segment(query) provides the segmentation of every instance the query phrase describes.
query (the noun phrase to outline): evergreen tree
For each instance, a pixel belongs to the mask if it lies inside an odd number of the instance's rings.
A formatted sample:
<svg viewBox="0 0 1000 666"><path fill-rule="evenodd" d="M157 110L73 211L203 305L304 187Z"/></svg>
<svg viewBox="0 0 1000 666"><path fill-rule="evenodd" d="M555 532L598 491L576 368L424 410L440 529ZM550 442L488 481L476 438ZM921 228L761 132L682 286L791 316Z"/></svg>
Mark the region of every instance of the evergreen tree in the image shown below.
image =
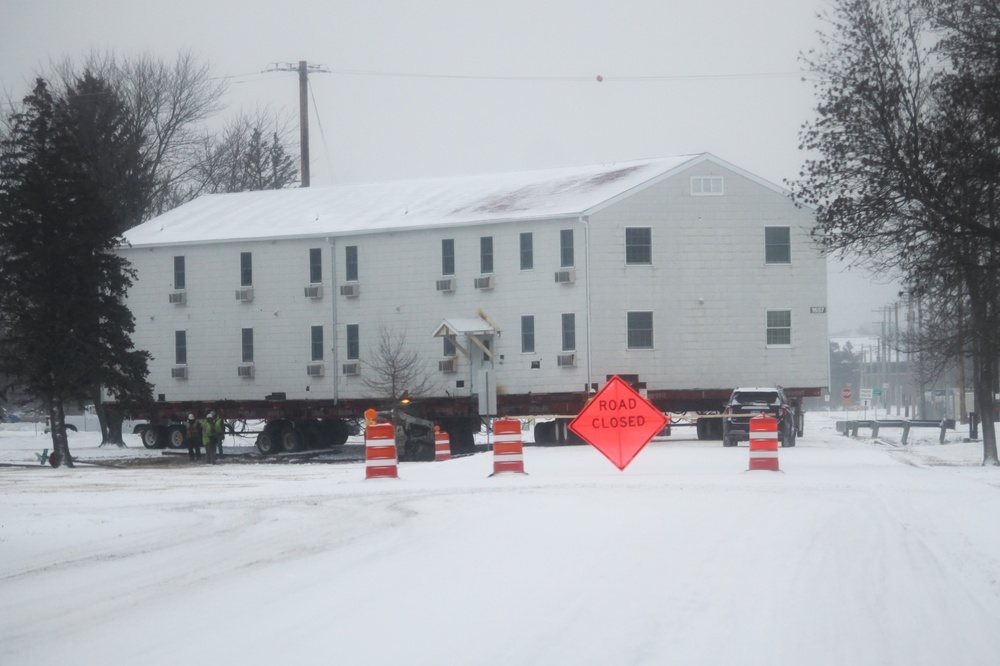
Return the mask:
<svg viewBox="0 0 1000 666"><path fill-rule="evenodd" d="M0 353L0 371L14 377L25 393L43 401L48 408L53 445L57 460L73 466L64 427L65 405L90 401L97 385L137 400L150 391L145 379L148 354L134 350L130 338L135 320L121 301L134 276L126 261L115 253L131 212L108 183L117 179L107 173L121 169L141 174L143 167L135 152L137 137L129 135L120 102L111 89L99 80L85 75L62 101L54 99L45 80L39 79L18 113L13 114L10 132L0 145L0 311L4 312L4 344Z"/></svg>

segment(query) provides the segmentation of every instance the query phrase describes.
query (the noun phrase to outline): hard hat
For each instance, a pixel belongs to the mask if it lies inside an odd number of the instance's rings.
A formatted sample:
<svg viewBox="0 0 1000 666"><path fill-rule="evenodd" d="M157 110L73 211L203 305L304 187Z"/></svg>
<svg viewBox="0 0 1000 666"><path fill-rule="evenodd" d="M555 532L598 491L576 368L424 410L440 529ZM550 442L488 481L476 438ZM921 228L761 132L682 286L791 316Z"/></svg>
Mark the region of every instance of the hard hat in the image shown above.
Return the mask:
<svg viewBox="0 0 1000 666"><path fill-rule="evenodd" d="M195 416L193 414L189 414L188 417L189 420L195 420Z"/></svg>
<svg viewBox="0 0 1000 666"><path fill-rule="evenodd" d="M209 412L208 417L209 418L214 418L215 416L215 412L213 411L214 412Z"/></svg>

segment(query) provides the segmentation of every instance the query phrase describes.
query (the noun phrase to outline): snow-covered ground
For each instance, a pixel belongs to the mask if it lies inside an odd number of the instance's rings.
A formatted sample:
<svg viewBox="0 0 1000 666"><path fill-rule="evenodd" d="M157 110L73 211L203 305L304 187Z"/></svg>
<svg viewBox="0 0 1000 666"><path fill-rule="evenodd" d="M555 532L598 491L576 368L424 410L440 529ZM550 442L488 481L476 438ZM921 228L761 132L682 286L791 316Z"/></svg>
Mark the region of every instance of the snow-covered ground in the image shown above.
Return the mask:
<svg viewBox="0 0 1000 666"><path fill-rule="evenodd" d="M0 461L20 465L0 468L0 664L96 664L581 665L671 664L990 665L1000 662L1000 468L981 468L981 443L963 443L959 432L938 446L936 430L914 431L909 448L898 446L899 430L853 439L836 434L833 414L811 413L797 447L780 451L781 472L746 472L749 450L696 441L690 428L651 442L622 473L590 446L525 447L525 475L491 475L492 459L488 452L443 462L401 464L398 479L364 480L364 464L223 465L144 465L121 468L84 464L74 470L37 465L35 454L51 444L32 424L0 425ZM120 465L126 457L165 458L129 438L130 449L98 448L94 433L70 433L72 450L82 460Z"/></svg>

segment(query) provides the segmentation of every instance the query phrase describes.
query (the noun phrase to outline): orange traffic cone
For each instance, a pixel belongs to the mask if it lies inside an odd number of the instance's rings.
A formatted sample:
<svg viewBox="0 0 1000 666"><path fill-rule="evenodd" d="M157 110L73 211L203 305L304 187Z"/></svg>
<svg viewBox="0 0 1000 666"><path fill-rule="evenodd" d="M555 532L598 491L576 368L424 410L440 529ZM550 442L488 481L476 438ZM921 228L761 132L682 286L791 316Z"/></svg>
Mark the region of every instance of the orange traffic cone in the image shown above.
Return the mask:
<svg viewBox="0 0 1000 666"><path fill-rule="evenodd" d="M449 460L451 458L450 439L447 432L441 432L439 426L435 426L435 461Z"/></svg>

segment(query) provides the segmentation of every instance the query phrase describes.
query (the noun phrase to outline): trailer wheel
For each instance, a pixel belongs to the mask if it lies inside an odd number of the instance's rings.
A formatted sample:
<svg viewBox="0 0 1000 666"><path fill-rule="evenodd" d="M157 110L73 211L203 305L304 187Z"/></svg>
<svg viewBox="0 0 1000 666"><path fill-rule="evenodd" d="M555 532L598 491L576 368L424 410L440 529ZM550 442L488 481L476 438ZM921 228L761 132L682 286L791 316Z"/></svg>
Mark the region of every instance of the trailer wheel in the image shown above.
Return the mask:
<svg viewBox="0 0 1000 666"><path fill-rule="evenodd" d="M145 448L152 449L164 448L167 440L167 433L165 428L157 426L149 426L143 431L142 436L143 443Z"/></svg>
<svg viewBox="0 0 1000 666"><path fill-rule="evenodd" d="M266 455L276 454L278 450L277 431L273 428L265 428L258 436L256 440L256 447L261 454Z"/></svg>
<svg viewBox="0 0 1000 666"><path fill-rule="evenodd" d="M282 451L290 453L300 451L303 446L303 440L302 433L290 425L286 425L281 431L280 440L280 444Z"/></svg>
<svg viewBox="0 0 1000 666"><path fill-rule="evenodd" d="M167 428L166 446L172 449L177 449L184 448L186 437L186 427L181 425L172 425Z"/></svg>

